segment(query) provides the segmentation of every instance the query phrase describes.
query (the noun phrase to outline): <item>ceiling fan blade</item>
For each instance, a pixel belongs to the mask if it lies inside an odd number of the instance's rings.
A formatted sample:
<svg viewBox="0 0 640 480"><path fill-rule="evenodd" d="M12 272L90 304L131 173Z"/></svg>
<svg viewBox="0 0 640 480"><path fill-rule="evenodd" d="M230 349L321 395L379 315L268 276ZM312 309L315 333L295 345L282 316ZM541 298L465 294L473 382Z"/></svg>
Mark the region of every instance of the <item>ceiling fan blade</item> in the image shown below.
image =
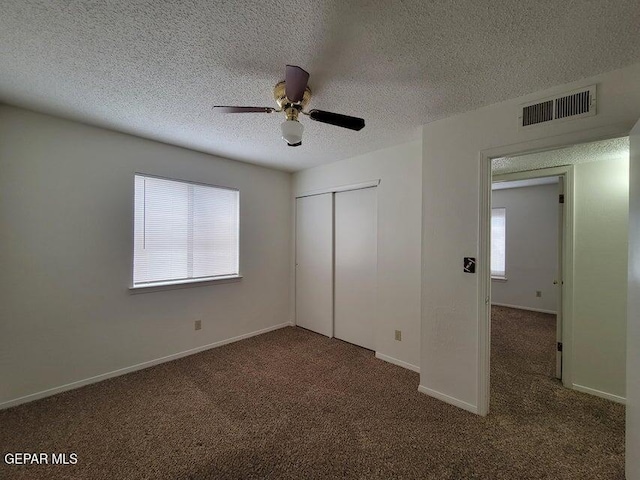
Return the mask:
<svg viewBox="0 0 640 480"><path fill-rule="evenodd" d="M357 131L361 130L365 125L364 119L330 112L313 109L309 113L310 118L313 120Z"/></svg>
<svg viewBox="0 0 640 480"><path fill-rule="evenodd" d="M307 84L309 76L309 73L297 66L291 65L286 65L285 84L285 93L287 98L292 102L298 102L302 100Z"/></svg>
<svg viewBox="0 0 640 480"><path fill-rule="evenodd" d="M253 107L231 106L215 106L212 108L221 113L270 113L276 110L270 107Z"/></svg>

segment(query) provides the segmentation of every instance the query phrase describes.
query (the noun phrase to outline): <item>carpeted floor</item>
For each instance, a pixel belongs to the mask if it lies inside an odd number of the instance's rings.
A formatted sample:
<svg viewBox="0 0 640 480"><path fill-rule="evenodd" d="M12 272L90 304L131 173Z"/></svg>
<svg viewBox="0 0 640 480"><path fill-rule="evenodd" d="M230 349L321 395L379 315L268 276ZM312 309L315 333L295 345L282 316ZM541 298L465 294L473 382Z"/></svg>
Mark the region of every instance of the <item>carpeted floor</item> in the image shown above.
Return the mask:
<svg viewBox="0 0 640 480"><path fill-rule="evenodd" d="M552 376L554 357L554 316L494 307L492 355L492 412L487 418L478 417L417 392L418 374L375 359L372 352L296 328L288 328L0 412L0 452L64 452L77 452L78 464L68 466L7 466L0 459L0 479L127 479L292 478L531 479L623 479L624 406L563 388Z"/></svg>

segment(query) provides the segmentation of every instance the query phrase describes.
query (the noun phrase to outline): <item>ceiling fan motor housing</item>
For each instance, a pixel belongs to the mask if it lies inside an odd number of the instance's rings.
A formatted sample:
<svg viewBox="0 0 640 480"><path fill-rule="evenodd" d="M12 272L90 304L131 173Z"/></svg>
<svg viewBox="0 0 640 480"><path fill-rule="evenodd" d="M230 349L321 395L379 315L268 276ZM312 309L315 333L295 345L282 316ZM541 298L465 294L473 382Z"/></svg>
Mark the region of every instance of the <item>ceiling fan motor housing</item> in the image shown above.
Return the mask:
<svg viewBox="0 0 640 480"><path fill-rule="evenodd" d="M297 110L296 116L302 110L306 108L311 98L312 94L308 85L305 89L302 100L298 102L293 102L286 97L286 85L284 80L274 86L274 98L279 108L284 111L289 116L288 110L293 109Z"/></svg>

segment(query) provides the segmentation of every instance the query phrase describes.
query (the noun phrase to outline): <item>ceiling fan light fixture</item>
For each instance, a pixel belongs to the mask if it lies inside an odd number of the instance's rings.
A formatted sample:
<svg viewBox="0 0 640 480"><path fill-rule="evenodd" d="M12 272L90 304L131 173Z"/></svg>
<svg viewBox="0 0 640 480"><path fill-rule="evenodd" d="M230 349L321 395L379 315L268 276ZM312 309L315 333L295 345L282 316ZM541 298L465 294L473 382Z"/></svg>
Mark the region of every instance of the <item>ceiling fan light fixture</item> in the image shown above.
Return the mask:
<svg viewBox="0 0 640 480"><path fill-rule="evenodd" d="M303 69L294 65L286 65L285 79L276 84L273 91L273 97L279 108L267 107L237 106L213 106L214 110L221 113L262 113L283 112L287 120L281 124L282 138L286 141L288 146L293 147L301 146L304 126L297 121L300 113L307 115L310 120L317 122L357 131L361 130L365 125L364 119L356 117L315 109L307 111L306 108L311 98L311 91L308 85L309 74Z"/></svg>
<svg viewBox="0 0 640 480"><path fill-rule="evenodd" d="M282 133L282 137L289 145L297 144L301 142L304 129L304 126L297 120L290 119L285 121L281 124Z"/></svg>

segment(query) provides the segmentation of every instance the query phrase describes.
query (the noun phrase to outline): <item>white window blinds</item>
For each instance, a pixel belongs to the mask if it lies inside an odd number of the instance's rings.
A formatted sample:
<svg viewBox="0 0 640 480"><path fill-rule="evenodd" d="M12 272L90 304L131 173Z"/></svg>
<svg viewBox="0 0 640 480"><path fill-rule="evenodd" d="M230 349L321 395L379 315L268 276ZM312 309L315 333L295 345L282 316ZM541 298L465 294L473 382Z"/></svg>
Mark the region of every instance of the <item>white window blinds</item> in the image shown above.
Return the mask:
<svg viewBox="0 0 640 480"><path fill-rule="evenodd" d="M493 208L491 218L491 276L505 277L506 273L506 267L505 269L506 259L506 212L505 208Z"/></svg>
<svg viewBox="0 0 640 480"><path fill-rule="evenodd" d="M135 174L134 268L133 286L179 283L239 274L239 192L235 190Z"/></svg>

